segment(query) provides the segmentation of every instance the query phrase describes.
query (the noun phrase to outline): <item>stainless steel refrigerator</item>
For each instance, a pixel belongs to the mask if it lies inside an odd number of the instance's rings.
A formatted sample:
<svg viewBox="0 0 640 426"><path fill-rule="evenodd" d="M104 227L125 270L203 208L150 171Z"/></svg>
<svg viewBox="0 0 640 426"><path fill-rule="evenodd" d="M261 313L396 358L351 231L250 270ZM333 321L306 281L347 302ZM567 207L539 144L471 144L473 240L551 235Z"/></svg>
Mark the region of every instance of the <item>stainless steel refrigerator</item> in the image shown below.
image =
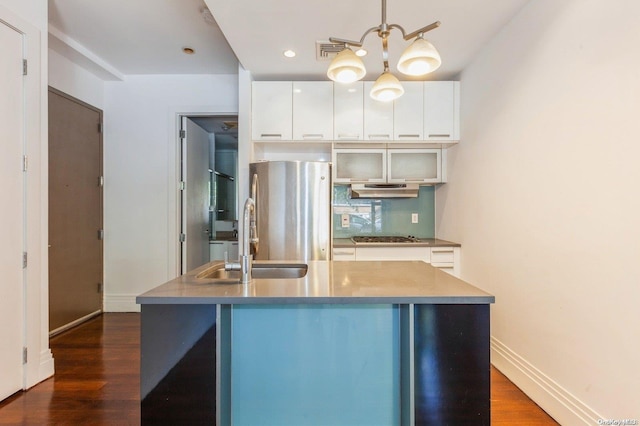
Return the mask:
<svg viewBox="0 0 640 426"><path fill-rule="evenodd" d="M331 196L332 192L330 163L324 162L292 161L266 161L250 164L249 170L250 194L255 192L256 212L256 224L259 241L254 259L263 260L326 260L330 258L331 240Z"/></svg>

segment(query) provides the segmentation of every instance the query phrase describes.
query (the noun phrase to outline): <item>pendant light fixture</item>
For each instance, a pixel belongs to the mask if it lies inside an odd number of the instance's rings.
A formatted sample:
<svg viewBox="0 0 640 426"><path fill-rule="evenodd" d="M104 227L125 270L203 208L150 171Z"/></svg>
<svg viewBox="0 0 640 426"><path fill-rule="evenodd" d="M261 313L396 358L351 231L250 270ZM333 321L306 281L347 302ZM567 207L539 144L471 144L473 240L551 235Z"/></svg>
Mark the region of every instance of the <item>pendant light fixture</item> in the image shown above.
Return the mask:
<svg viewBox="0 0 640 426"><path fill-rule="evenodd" d="M404 92L401 83L389 70L388 57L388 38L392 28L400 30L405 40L415 39L412 44L408 46L402 54L398 63L397 68L401 73L412 76L421 76L434 71L441 65L441 59L439 53L431 43L423 38L425 33L440 26L439 20L407 35L402 26L395 24L386 24L386 0L382 0L382 21L380 25L369 29L364 33L359 41L348 40L332 37L328 39L333 43L340 43L344 45L344 49L334 58L328 68L327 75L331 80L342 83L348 83L360 80L365 76L366 70L361 59L349 47L362 47L365 38L372 32L376 32L382 40L383 52L383 72L376 81L371 89L370 96L374 99L382 101L391 101L401 96Z"/></svg>

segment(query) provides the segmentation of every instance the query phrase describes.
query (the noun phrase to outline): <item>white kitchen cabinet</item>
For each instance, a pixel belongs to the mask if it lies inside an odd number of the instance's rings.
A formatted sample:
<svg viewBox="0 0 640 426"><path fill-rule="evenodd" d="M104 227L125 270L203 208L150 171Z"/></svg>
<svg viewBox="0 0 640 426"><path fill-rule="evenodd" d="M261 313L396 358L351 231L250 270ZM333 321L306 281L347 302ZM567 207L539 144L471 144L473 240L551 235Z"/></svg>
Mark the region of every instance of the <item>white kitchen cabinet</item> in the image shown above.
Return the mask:
<svg viewBox="0 0 640 426"><path fill-rule="evenodd" d="M334 183L347 183L358 182L381 183L386 182L386 177L387 157L386 149L359 149L333 149L333 173Z"/></svg>
<svg viewBox="0 0 640 426"><path fill-rule="evenodd" d="M214 241L210 241L209 245L210 249L210 260L225 260L225 253L227 253L229 260L233 261L239 259L239 250L237 241L229 241L218 240Z"/></svg>
<svg viewBox="0 0 640 426"><path fill-rule="evenodd" d="M456 141L460 139L459 130L459 111L460 83L452 81L423 82L424 94L424 140L435 140Z"/></svg>
<svg viewBox="0 0 640 426"><path fill-rule="evenodd" d="M346 248L333 248L332 252L333 256L332 260L337 261L356 261L356 249L353 247L348 247Z"/></svg>
<svg viewBox="0 0 640 426"><path fill-rule="evenodd" d="M412 246L395 246L389 247L377 246L375 247L356 247L356 261L380 261L403 260L409 261L414 260L423 261L430 264L430 247Z"/></svg>
<svg viewBox="0 0 640 426"><path fill-rule="evenodd" d="M335 183L415 183L430 184L442 182L442 150L438 148L434 149L416 149L394 148L387 149L361 148L334 148L333 153L333 177Z"/></svg>
<svg viewBox="0 0 640 426"><path fill-rule="evenodd" d="M418 141L423 140L424 124L424 93L423 82L401 82L405 91L403 95L394 101L393 122L393 140L398 141Z"/></svg>
<svg viewBox="0 0 640 426"><path fill-rule="evenodd" d="M335 248L334 251L339 250L355 250L355 261L407 261L416 260L423 261L448 273L457 277L459 276L460 264L460 247L450 247L396 246L376 246L374 247L355 247L354 249L346 248ZM345 258L339 260L354 260ZM334 256L334 260L337 260Z"/></svg>
<svg viewBox="0 0 640 426"><path fill-rule="evenodd" d="M364 103L364 139L376 141L389 141L393 139L394 111L394 102L383 102L372 99L369 94L374 82L364 82L363 105Z"/></svg>
<svg viewBox="0 0 640 426"><path fill-rule="evenodd" d="M364 139L364 115L363 84L362 80L354 83L346 84L336 83L333 85L334 119L334 141L360 141Z"/></svg>
<svg viewBox="0 0 640 426"><path fill-rule="evenodd" d="M293 126L292 130L293 140L302 141L319 141L332 140L334 128L333 123L334 112L333 109L333 82L321 81L295 81L292 86L293 94L293 112L292 114Z"/></svg>
<svg viewBox="0 0 640 426"><path fill-rule="evenodd" d="M455 276L459 276L460 262L460 247L433 247L430 249L431 253L431 262L432 266L436 267Z"/></svg>
<svg viewBox="0 0 640 426"><path fill-rule="evenodd" d="M272 81L261 81L259 82L252 82L252 137L254 141L267 141L292 140L292 113L293 109L292 94L292 82Z"/></svg>
<svg viewBox="0 0 640 426"><path fill-rule="evenodd" d="M392 183L437 183L442 182L441 149L388 149L387 154L387 182Z"/></svg>

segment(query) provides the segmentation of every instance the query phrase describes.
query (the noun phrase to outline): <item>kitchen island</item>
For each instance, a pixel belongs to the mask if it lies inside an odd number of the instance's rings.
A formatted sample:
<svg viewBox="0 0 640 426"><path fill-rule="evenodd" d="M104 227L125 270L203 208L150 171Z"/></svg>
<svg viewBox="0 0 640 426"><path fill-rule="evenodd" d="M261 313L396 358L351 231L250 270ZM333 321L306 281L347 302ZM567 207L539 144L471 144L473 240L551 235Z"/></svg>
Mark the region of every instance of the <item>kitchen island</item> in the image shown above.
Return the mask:
<svg viewBox="0 0 640 426"><path fill-rule="evenodd" d="M137 297L142 309L141 340L141 398L143 423L246 425L337 425L490 424L489 306L495 297L420 261L362 262L311 261L303 278L255 279L248 285L221 283L197 276L219 266L219 262L212 262Z"/></svg>

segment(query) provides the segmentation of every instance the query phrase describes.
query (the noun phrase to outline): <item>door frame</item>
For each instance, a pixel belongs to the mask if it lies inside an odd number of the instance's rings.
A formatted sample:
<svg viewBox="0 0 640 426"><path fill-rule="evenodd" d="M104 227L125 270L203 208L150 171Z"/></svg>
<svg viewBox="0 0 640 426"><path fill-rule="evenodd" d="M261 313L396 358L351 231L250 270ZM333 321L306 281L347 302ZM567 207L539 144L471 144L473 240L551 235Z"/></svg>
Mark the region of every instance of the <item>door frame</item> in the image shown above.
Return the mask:
<svg viewBox="0 0 640 426"><path fill-rule="evenodd" d="M54 360L49 347L48 328L48 249L47 244L48 198L47 191L42 189L48 188L47 162L48 154L48 145L46 68L43 73L42 64L47 55L42 53L42 44L46 39L46 24L43 31L0 4L0 20L22 33L25 38L24 56L28 63L28 71L24 81L24 100L25 130L24 135L25 153L28 158L28 167L25 188L25 242L28 255L28 267L24 270L25 280L23 318L24 347L27 351L27 360L23 367L23 389L27 389L54 374Z"/></svg>
<svg viewBox="0 0 640 426"><path fill-rule="evenodd" d="M167 276L172 278L181 275L182 261L182 243L179 238L182 231L182 196L181 192L182 166L182 142L180 132L183 117L240 117L237 108L225 108L221 107L212 109L202 108L193 108L190 113L188 109L174 110L170 112L170 130L171 140L169 146L169 165L173 166L173 170L169 170L168 177L169 198L168 205L174 207L169 210L168 225L168 255ZM241 145L239 136L239 151Z"/></svg>

